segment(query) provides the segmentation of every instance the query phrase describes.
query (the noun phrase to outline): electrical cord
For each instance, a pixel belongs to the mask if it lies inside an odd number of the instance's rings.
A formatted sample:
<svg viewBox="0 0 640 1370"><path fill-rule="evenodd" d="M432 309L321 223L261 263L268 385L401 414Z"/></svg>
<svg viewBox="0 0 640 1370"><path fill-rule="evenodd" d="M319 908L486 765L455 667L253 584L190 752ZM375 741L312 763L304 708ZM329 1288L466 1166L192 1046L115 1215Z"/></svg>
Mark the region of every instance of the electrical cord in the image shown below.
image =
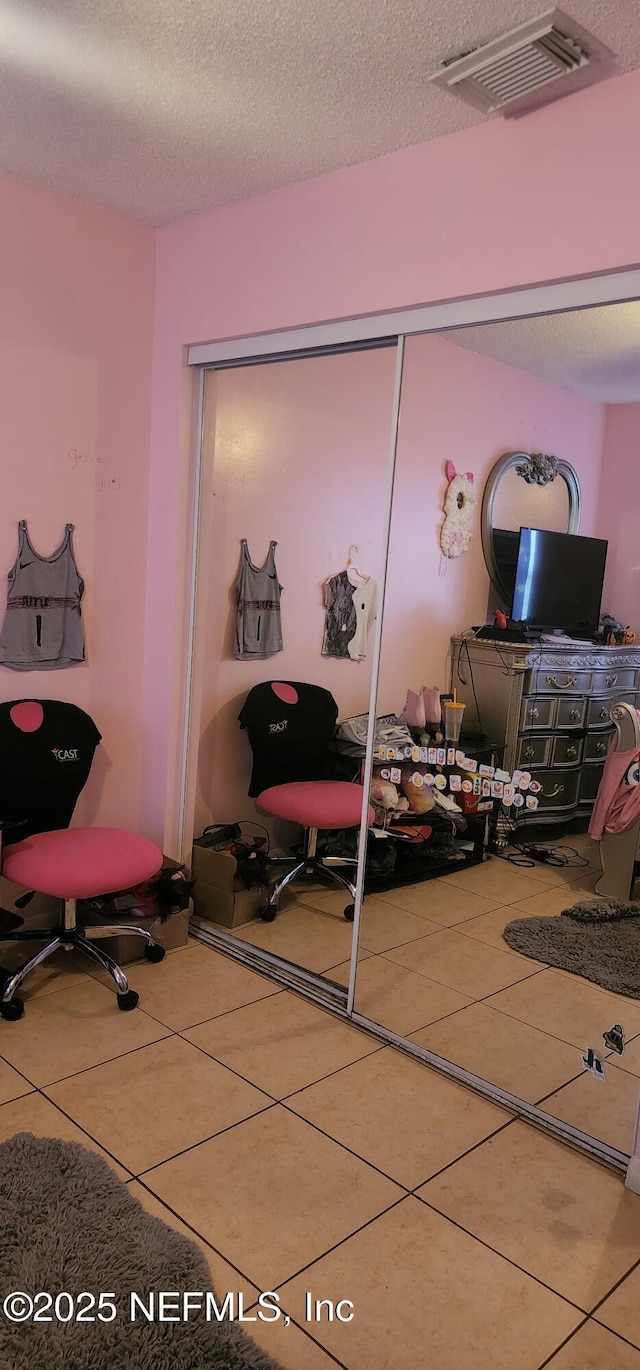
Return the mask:
<svg viewBox="0 0 640 1370"><path fill-rule="evenodd" d="M560 845L547 847L531 842L519 842L513 841L505 852L494 852L493 855L517 867L532 869L538 864L544 864L560 868L571 868L580 869L590 865L589 859L581 855L577 849Z"/></svg>

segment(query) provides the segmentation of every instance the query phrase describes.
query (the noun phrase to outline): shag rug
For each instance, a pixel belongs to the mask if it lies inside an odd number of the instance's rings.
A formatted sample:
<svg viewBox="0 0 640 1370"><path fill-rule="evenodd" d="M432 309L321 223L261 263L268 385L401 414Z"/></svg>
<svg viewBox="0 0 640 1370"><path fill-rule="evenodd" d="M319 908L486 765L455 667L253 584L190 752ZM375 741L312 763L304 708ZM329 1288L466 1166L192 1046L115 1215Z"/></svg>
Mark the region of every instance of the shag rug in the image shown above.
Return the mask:
<svg viewBox="0 0 640 1370"><path fill-rule="evenodd" d="M576 974L613 992L640 999L640 903L601 899L582 901L564 911L557 917L533 917L517 919L504 927L503 938L511 948L536 961Z"/></svg>
<svg viewBox="0 0 640 1370"><path fill-rule="evenodd" d="M142 1317L130 1318L130 1293L135 1290L147 1303L150 1292L212 1291L209 1267L199 1247L146 1212L102 1158L78 1144L20 1133L0 1146L0 1366L7 1370L280 1370L275 1361L257 1346L237 1323L227 1320L218 1322L192 1311L186 1321L158 1321L148 1322ZM99 1320L99 1293L111 1294L117 1317L108 1321ZM29 1299L49 1321L19 1320L30 1307ZM39 1293L64 1296L51 1308ZM76 1321L80 1310L96 1321ZM109 1320L112 1312L105 1303L102 1311ZM96 1305L90 1306L89 1294L96 1295ZM227 1291L219 1291L218 1307ZM175 1312L175 1301L166 1311Z"/></svg>

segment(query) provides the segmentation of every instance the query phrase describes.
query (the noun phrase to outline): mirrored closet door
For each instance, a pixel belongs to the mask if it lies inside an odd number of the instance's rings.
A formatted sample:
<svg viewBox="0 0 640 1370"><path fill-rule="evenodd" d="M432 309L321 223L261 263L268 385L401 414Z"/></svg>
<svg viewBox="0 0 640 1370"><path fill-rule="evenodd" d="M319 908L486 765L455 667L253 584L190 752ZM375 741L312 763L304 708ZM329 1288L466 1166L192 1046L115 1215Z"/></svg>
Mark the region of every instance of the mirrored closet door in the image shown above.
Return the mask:
<svg viewBox="0 0 640 1370"><path fill-rule="evenodd" d="M385 528L385 507L396 366L395 343L207 371L205 389L192 730L196 751L192 800L196 911L204 926L230 940L227 948L293 967L310 986L319 978L332 984L338 999L345 999L353 932L353 896L343 881L354 882L362 798L363 722L369 703L376 600ZM260 881L284 879L304 855L304 826L318 826L308 851L323 861L323 871L299 872L276 898ZM339 787L310 797L290 792L260 801L263 792L311 773Z"/></svg>
<svg viewBox="0 0 640 1370"><path fill-rule="evenodd" d="M639 1089L640 989L628 967L640 963L640 917L629 917L638 829L609 850L607 879L602 877L600 847L586 832L615 728L615 707L640 705L640 650L625 627L640 629L638 582L632 550L633 500L628 484L628 445L640 440L640 367L629 368L628 355L640 356L636 303L406 338L376 711L410 725L410 736L387 737L379 725L372 779L377 835L369 833L354 1003L355 1011L430 1056L433 1062L528 1117L548 1115L561 1136L591 1138L614 1160L631 1152ZM575 619L548 576L545 614L519 643L492 631L493 610L511 610L522 527L555 534L567 554L589 554L575 585ZM595 641L600 611L612 615L615 642ZM602 571L590 559L609 541L602 599ZM580 635L581 615L596 617ZM623 888L614 878L624 862ZM472 629L487 624L485 638Z"/></svg>

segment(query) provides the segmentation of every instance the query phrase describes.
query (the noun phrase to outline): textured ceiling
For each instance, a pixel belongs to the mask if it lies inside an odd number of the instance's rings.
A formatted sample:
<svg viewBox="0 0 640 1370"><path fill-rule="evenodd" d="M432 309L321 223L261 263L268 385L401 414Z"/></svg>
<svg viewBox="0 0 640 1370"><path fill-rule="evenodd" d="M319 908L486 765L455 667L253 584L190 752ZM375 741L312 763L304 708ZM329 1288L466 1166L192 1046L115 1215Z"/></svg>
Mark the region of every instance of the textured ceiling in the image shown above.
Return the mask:
<svg viewBox="0 0 640 1370"><path fill-rule="evenodd" d="M640 402L640 301L623 304L463 329L442 335L451 342L530 372L603 403Z"/></svg>
<svg viewBox="0 0 640 1370"><path fill-rule="evenodd" d="M444 58L454 56L551 7L540 0L253 0L0 0L0 169L159 223L462 129L484 117L427 80ZM615 52L618 72L640 65L640 11L637 0L566 0L568 12Z"/></svg>

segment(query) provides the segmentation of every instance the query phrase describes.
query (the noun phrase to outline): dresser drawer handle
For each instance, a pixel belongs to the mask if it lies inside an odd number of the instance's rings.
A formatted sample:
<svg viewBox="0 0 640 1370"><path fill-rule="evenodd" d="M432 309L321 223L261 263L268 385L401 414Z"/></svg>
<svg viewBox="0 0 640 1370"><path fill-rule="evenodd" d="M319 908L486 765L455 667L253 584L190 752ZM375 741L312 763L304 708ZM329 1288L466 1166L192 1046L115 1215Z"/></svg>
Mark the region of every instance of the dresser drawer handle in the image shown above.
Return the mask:
<svg viewBox="0 0 640 1370"><path fill-rule="evenodd" d="M618 674L616 674L606 676L606 682L607 686L611 688L617 684L618 678Z"/></svg>
<svg viewBox="0 0 640 1370"><path fill-rule="evenodd" d="M581 710L576 708L575 708L570 711L570 716L571 720L576 721L580 720L581 716Z"/></svg>
<svg viewBox="0 0 640 1370"><path fill-rule="evenodd" d="M556 784L554 791L548 792L543 789L541 792L542 796L549 798L553 798L560 794L564 792L565 786Z"/></svg>
<svg viewBox="0 0 640 1370"><path fill-rule="evenodd" d="M529 709L529 715L530 719L538 719L540 715L540 710L536 707L534 707Z"/></svg>
<svg viewBox="0 0 640 1370"><path fill-rule="evenodd" d="M607 743L600 741L596 745L596 750L598 755L602 755L606 754L607 750Z"/></svg>
<svg viewBox="0 0 640 1370"><path fill-rule="evenodd" d="M578 750L576 746L568 746L566 754L568 760L574 760L578 754Z"/></svg>
<svg viewBox="0 0 640 1370"><path fill-rule="evenodd" d="M566 689L570 688L576 684L577 678L576 676L567 676L565 681L562 685L555 675L547 675L546 680L547 684L557 689Z"/></svg>
<svg viewBox="0 0 640 1370"><path fill-rule="evenodd" d="M604 720L605 719L609 719L610 715L609 706L603 706L600 711L600 718Z"/></svg>
<svg viewBox="0 0 640 1370"><path fill-rule="evenodd" d="M535 755L535 750L532 746L528 746L524 751L523 755L525 760L530 761L534 759Z"/></svg>

